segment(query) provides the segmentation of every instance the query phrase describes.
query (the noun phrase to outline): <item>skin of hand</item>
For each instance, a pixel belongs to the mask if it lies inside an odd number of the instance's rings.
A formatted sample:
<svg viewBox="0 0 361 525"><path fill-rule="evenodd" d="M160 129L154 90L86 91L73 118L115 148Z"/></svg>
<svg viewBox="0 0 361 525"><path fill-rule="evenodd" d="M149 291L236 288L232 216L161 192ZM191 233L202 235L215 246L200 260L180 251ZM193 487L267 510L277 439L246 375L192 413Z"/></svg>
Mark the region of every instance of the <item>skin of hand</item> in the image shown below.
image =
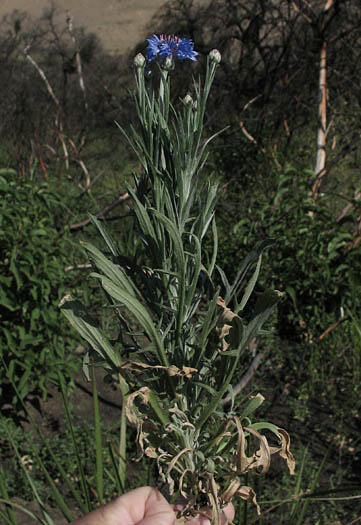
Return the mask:
<svg viewBox="0 0 361 525"><path fill-rule="evenodd" d="M176 517L172 507L157 489L150 487L142 487L131 491L117 498L108 504L71 523L71 525L174 525ZM228 505L224 510L224 519L221 525L225 525L234 518L234 510L232 505ZM197 517L186 523L189 525L209 525L210 521L206 518L202 517ZM178 506L174 507L178 510Z"/></svg>

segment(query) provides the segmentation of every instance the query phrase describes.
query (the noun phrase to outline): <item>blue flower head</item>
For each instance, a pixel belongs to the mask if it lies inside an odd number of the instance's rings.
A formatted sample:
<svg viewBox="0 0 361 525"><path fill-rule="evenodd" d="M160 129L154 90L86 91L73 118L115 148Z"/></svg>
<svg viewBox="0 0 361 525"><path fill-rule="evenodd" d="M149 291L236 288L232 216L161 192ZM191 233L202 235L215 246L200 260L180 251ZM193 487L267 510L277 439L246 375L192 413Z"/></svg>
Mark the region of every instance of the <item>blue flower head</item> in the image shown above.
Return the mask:
<svg viewBox="0 0 361 525"><path fill-rule="evenodd" d="M188 59L194 61L198 60L194 57L198 56L198 52L194 51L194 44L191 39L181 38L174 35L160 35L160 37L154 34L151 38L147 39L148 43L148 46L146 50L147 58L148 62L152 62L154 59L158 58L168 57L172 58L176 57L180 60Z"/></svg>

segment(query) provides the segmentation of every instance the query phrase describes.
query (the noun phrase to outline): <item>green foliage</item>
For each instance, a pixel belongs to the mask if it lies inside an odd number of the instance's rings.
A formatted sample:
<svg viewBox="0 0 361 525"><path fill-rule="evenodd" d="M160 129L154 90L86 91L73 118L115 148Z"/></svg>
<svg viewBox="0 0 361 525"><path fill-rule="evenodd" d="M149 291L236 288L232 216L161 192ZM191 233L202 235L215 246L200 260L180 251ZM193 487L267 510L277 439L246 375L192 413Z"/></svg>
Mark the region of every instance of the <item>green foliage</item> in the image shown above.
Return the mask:
<svg viewBox="0 0 361 525"><path fill-rule="evenodd" d="M334 211L340 207L335 196L326 194L321 196L316 201L309 195L311 173L308 171L300 172L290 168L283 173L274 175L273 186L269 185L267 193L257 192L257 198L249 202L249 213L240 219L234 227L232 237L226 239L226 243L235 241L245 250L247 246L252 246L258 237L275 238L276 242L270 253L270 257L264 265L263 280L269 286L275 286L287 293L278 310L277 331L281 337L291 340L299 340L301 334L309 341L314 341L325 330L340 318L340 308L350 308L357 310L360 306L359 296L355 292L360 285L361 266L360 259L361 248L357 243L354 247L352 242L358 238L357 226L358 206L351 209L348 215L338 222ZM228 267L235 263L234 259L228 257ZM222 247L229 251L224 243Z"/></svg>
<svg viewBox="0 0 361 525"><path fill-rule="evenodd" d="M57 370L61 369L67 377L71 376L78 365L72 351L76 338L72 336L64 337L65 331L63 322L56 305L64 293L68 283L73 282L74 276L64 270L66 265L76 260L76 248L71 239L69 231L61 229L59 218L64 211L59 197L45 184L38 184L21 179L11 174L0 177L0 243L2 255L0 263L0 352L2 363L0 370L1 400L16 404L14 394L8 386L8 379L15 381L23 399L31 390L46 396L46 381L56 379Z"/></svg>

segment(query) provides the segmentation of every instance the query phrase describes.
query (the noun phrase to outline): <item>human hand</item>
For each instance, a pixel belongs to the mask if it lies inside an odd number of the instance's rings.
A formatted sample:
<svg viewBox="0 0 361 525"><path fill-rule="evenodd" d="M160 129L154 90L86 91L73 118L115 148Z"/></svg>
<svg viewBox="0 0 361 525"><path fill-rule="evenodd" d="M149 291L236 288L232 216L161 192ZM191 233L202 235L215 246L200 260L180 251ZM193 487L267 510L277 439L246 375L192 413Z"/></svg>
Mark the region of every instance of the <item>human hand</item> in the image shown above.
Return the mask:
<svg viewBox="0 0 361 525"><path fill-rule="evenodd" d="M71 525L174 525L176 517L172 507L157 489L150 487L142 487L131 491L117 498L108 504L73 522ZM232 520L234 516L234 510L232 505L228 505L224 510L224 519L221 525L226 525L228 520ZM210 521L206 518L200 516L188 521L186 525L209 525ZM178 510L178 506L174 507Z"/></svg>

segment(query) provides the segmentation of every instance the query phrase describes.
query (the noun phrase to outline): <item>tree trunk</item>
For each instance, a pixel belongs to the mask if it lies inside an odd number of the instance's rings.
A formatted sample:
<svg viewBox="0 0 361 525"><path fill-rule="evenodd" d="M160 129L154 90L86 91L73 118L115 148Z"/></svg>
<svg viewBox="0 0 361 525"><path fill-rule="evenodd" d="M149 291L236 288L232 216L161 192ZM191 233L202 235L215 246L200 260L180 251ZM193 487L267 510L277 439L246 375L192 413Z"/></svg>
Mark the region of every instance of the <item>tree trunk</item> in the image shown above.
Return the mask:
<svg viewBox="0 0 361 525"><path fill-rule="evenodd" d="M327 49L327 43L325 39L322 45L320 56L319 85L319 96L318 119L317 148L316 155L316 162L314 172L315 178L312 189L314 196L319 193L322 180L326 172L326 129L327 121L326 117L327 105L327 73L326 69Z"/></svg>

